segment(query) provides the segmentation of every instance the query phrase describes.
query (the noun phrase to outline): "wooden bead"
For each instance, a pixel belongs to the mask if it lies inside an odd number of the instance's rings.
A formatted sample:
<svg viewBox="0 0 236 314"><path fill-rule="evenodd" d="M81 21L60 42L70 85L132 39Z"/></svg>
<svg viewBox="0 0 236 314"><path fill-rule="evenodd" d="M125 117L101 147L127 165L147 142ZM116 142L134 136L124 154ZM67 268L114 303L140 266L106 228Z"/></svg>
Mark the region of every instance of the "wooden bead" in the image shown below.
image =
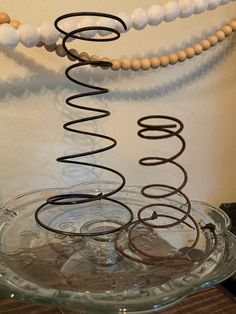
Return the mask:
<svg viewBox="0 0 236 314"><path fill-rule="evenodd" d="M177 52L178 60L180 62L182 62L186 60L187 56L186 52L183 50Z"/></svg>
<svg viewBox="0 0 236 314"><path fill-rule="evenodd" d="M151 67L154 69L158 68L160 65L160 59L157 57L153 57L150 59L151 63Z"/></svg>
<svg viewBox="0 0 236 314"><path fill-rule="evenodd" d="M217 31L215 34L216 38L217 36L218 42L219 42L223 41L225 38L225 33L222 31Z"/></svg>
<svg viewBox="0 0 236 314"><path fill-rule="evenodd" d="M89 60L93 62L96 61L100 61L100 57L96 55L91 55L89 58ZM92 67L96 67L98 65L91 64Z"/></svg>
<svg viewBox="0 0 236 314"><path fill-rule="evenodd" d="M65 57L67 55L66 52L61 44L58 44L56 47L55 51L58 56L61 57Z"/></svg>
<svg viewBox="0 0 236 314"><path fill-rule="evenodd" d="M4 12L0 12L0 24L9 23L10 23L10 17Z"/></svg>
<svg viewBox="0 0 236 314"><path fill-rule="evenodd" d="M164 55L160 57L160 65L163 67L165 67L169 65L169 60L168 56Z"/></svg>
<svg viewBox="0 0 236 314"><path fill-rule="evenodd" d="M127 70L131 68L131 63L130 59L126 58L123 58L121 61L121 67L123 70Z"/></svg>
<svg viewBox="0 0 236 314"><path fill-rule="evenodd" d="M150 59L146 58L143 58L141 61L141 66L142 70L147 70L151 68L151 63Z"/></svg>
<svg viewBox="0 0 236 314"><path fill-rule="evenodd" d="M84 52L80 52L82 53L79 53L79 57L82 59L84 60L82 61L89 61L90 59L90 58L88 54L89 53Z"/></svg>
<svg viewBox="0 0 236 314"><path fill-rule="evenodd" d="M141 66L141 61L138 59L134 59L132 60L131 61L131 68L133 71L137 71L140 70ZM150 60L150 64L151 66L151 62Z"/></svg>
<svg viewBox="0 0 236 314"><path fill-rule="evenodd" d="M21 23L19 22L21 21L16 20L12 20L10 23L10 25L16 29L18 29Z"/></svg>
<svg viewBox="0 0 236 314"><path fill-rule="evenodd" d="M116 59L112 60L112 68L111 66L112 70L116 71L120 69L121 67L121 61L119 59Z"/></svg>
<svg viewBox="0 0 236 314"><path fill-rule="evenodd" d="M232 31L236 31L236 20L234 20L230 22L229 25L232 29Z"/></svg>
<svg viewBox="0 0 236 314"><path fill-rule="evenodd" d="M99 61L100 59L100 57L96 55L91 55L89 58L90 61Z"/></svg>
<svg viewBox="0 0 236 314"><path fill-rule="evenodd" d="M43 42L41 41L40 40L36 46L37 47L39 47L40 48L44 46Z"/></svg>
<svg viewBox="0 0 236 314"><path fill-rule="evenodd" d="M208 50L211 46L210 41L206 39L205 39L201 41L200 44L202 46L203 50Z"/></svg>
<svg viewBox="0 0 236 314"><path fill-rule="evenodd" d="M79 55L77 50L72 48L73 49L69 49L69 50L73 55L78 56ZM77 59L73 57L68 54L67 56L70 61L76 61Z"/></svg>
<svg viewBox="0 0 236 314"><path fill-rule="evenodd" d="M55 51L57 46L55 45L57 44L47 45L44 44L45 49L50 52L51 52Z"/></svg>
<svg viewBox="0 0 236 314"><path fill-rule="evenodd" d="M192 58L195 54L195 50L191 47L189 47L185 49L186 54L187 58Z"/></svg>
<svg viewBox="0 0 236 314"><path fill-rule="evenodd" d="M172 53L168 55L170 65L171 63L172 65L177 63L178 61L178 55L176 53Z"/></svg>
<svg viewBox="0 0 236 314"><path fill-rule="evenodd" d="M225 25L222 29L222 30L225 34L225 36L229 36L232 32L232 30L231 26L227 25Z"/></svg>
<svg viewBox="0 0 236 314"><path fill-rule="evenodd" d="M201 44L196 44L192 46L194 47L193 48L194 50L196 55L200 55L202 53L203 49L203 48Z"/></svg>
<svg viewBox="0 0 236 314"><path fill-rule="evenodd" d="M106 70L111 67L111 60L110 59L106 57L102 57L101 60L102 61L110 63L108 64L100 67L105 70Z"/></svg>
<svg viewBox="0 0 236 314"><path fill-rule="evenodd" d="M213 36L208 37L209 43L210 41L211 46L215 46L218 42L218 40L216 36L215 35L211 35Z"/></svg>

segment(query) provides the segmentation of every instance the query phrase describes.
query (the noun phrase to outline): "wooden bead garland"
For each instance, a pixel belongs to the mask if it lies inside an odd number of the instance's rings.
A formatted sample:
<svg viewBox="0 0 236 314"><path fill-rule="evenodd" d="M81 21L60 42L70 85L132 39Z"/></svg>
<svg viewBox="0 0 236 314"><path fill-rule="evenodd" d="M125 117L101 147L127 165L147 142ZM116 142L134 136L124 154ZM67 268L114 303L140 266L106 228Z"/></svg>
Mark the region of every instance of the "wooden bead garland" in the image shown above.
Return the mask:
<svg viewBox="0 0 236 314"><path fill-rule="evenodd" d="M187 59L200 55L204 51L205 51L219 43L232 34L232 32L236 31L236 20L234 20L227 24L214 34L205 39L200 42L195 44L191 47L171 53L168 55L163 55L159 57L155 57L138 59L137 58L133 59L123 58L124 59L101 58L95 55L90 56L85 52L79 53L79 55L83 60L88 61L88 60L95 61L106 61L112 63L111 69L115 71L122 69L123 70L131 70L135 71L142 70L156 69L160 67L166 67L170 64L171 66L179 62L183 62ZM55 50L57 55L61 57L67 56L61 44L55 46ZM75 61L75 59L68 55L69 60ZM78 54L78 52L77 51L73 49L74 56ZM104 67L102 68L106 69L109 67Z"/></svg>

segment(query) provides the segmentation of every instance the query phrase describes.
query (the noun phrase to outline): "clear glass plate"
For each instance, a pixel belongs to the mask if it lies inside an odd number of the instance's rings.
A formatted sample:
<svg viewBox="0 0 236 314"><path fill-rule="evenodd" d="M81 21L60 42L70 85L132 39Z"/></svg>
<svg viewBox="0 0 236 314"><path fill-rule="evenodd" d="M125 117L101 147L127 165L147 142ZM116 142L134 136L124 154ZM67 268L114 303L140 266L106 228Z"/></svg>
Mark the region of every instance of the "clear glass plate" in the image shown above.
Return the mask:
<svg viewBox="0 0 236 314"><path fill-rule="evenodd" d="M186 220L187 224L183 224L165 229L154 229L147 238L148 227L138 226L140 233L133 233L134 243L147 253L159 257L162 262L154 264L142 263L126 257L117 251L117 247L130 256L138 258L127 245L127 231L115 233L98 237L89 237L67 236L50 232L37 224L34 217L35 210L51 196L63 193L96 193L108 191L117 186L114 182L99 181L78 185L68 189L48 189L33 191L16 197L8 202L0 212L0 287L1 295L25 301L46 304L57 304L63 307L81 310L90 313L153 313L179 300L194 291L214 285L232 275L236 268L236 237L229 231L230 221L223 211L199 201L192 201L192 214L200 229L200 236L196 247L186 256L177 255L194 241L197 232L188 226L192 224L190 219ZM80 232L91 232L118 228L130 220L130 214L125 208L110 200L99 200L80 205L50 206L40 212L40 220L50 227L65 231ZM128 205L136 216L139 208L151 202L140 194L140 187L127 187L115 195L115 199ZM217 244L212 253L214 240L210 231L201 228L207 223L214 224L217 237ZM170 204L181 204L181 194L169 199ZM163 213L168 214L171 209L162 209ZM163 256L169 256L168 260L161 260ZM167 223L164 217L162 223Z"/></svg>

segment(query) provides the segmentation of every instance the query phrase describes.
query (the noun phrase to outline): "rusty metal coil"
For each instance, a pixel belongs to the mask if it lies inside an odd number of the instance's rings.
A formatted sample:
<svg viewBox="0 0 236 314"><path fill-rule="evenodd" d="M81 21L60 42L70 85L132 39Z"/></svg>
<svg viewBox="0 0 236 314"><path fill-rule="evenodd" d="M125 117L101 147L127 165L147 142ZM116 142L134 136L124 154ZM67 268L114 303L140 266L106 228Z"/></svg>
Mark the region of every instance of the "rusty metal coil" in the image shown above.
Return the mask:
<svg viewBox="0 0 236 314"><path fill-rule="evenodd" d="M184 127L183 123L178 119L173 117L162 115L151 115L140 118L137 122L141 128L138 132L138 136L147 140L165 140L174 137L180 141L181 145L179 151L170 157L150 156L139 159L139 164L143 166L159 166L169 163L180 169L183 175L183 182L177 187L160 183L150 184L142 187L141 193L145 198L159 200L156 202L148 204L140 208L137 215L137 220L133 222L130 226L126 226L123 231L127 232L128 246L129 254L119 246L119 239L120 233L116 238L116 248L121 254L137 262L154 265L163 261L180 260L190 251L195 248L199 240L200 234L200 230L198 224L191 214L191 203L187 195L181 191L186 184L188 179L187 173L184 167L175 161L184 151L186 147L185 141L180 134ZM139 226L143 225L147 227L147 232L158 229L158 230L171 228L183 224L190 228L195 230L195 237L190 246L170 256L160 256L145 252L141 244L137 245L134 240L139 236L133 237L132 235ZM170 201L173 196L178 194L185 201L176 204ZM173 209L173 214L158 213L158 208ZM151 217L144 216L147 209L153 209ZM157 223L162 218L166 218L172 222L169 223ZM181 218L176 217L176 213L183 213ZM188 218L191 224L186 221Z"/></svg>
<svg viewBox="0 0 236 314"><path fill-rule="evenodd" d="M96 168L104 170L117 176L121 181L117 188L105 192L101 192L97 194L90 194L72 193L56 195L48 198L45 203L38 207L35 213L35 218L38 224L49 231L65 235L78 236L97 236L115 232L123 227L116 228L109 231L89 233L71 232L56 229L49 226L41 221L40 216L40 212L47 209L50 205L70 205L86 203L104 199L104 200L119 204L129 212L129 218L124 225L129 225L133 219L133 214L127 205L112 199L110 197L120 191L125 185L125 177L118 171L110 167L82 161L78 160L80 158L104 152L113 148L117 145L117 141L113 138L107 135L84 131L75 127L85 122L106 118L111 114L108 110L77 104L76 100L85 97L107 93L109 89L99 86L88 84L77 79L71 73L75 69L88 65L108 68L112 66L112 62L102 61L88 61L83 59L71 49L67 48L67 40L74 39L89 41L104 42L116 40L120 37L120 33L115 29L110 27L94 25L94 26L83 27L67 32L60 27L60 21L76 17L95 16L115 20L119 23L126 29L126 24L118 17L110 14L94 12L75 12L62 15L55 20L55 27L63 36L62 45L65 51L75 62L65 70L66 77L72 82L80 86L87 88L88 91L75 94L67 98L65 102L70 107L91 113L90 117L80 118L64 123L63 128L67 131L95 138L105 139L110 143L105 146L94 150L68 155L57 158L57 161L63 163L80 165L80 166ZM101 31L107 31L115 35L108 37L90 38L82 36L81 33L92 30Z"/></svg>

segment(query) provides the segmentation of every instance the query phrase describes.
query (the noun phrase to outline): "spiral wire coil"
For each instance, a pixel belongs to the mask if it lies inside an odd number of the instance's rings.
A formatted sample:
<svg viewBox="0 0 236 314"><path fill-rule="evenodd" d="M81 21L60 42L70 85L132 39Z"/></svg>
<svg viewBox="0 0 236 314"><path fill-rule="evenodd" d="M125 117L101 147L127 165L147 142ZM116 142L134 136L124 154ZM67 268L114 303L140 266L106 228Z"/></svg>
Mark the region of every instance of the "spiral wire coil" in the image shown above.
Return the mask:
<svg viewBox="0 0 236 314"><path fill-rule="evenodd" d="M88 89L88 91L75 94L67 98L65 102L70 107L92 113L90 116L67 122L62 126L67 131L96 138L104 139L110 142L109 144L101 148L79 153L64 156L57 158L58 162L102 169L119 177L121 181L118 187L104 193L92 194L72 193L56 195L48 198L45 203L38 208L35 213L35 218L38 224L50 231L66 235L95 236L102 235L117 231L117 229L110 231L87 233L73 233L60 230L50 227L42 222L39 216L40 211L49 205L69 205L80 204L103 199L114 202L120 205L128 211L131 217L127 223L128 224L133 220L133 214L129 207L121 202L108 198L120 191L125 185L126 181L124 176L119 171L107 166L76 160L83 157L101 153L109 150L113 148L117 145L117 141L113 138L109 136L92 132L88 132L83 130L78 130L75 126L82 123L102 119L109 116L110 112L107 110L98 108L83 106L76 103L77 100L83 97L88 97L94 95L104 94L110 91L106 88L88 84L77 79L71 74L72 71L80 67L89 65L94 66L98 66L108 68L112 66L112 62L102 61L89 61L82 59L78 54L74 54L72 50L67 48L67 41L71 39L76 39L88 41L106 42L115 40L119 38L120 34L116 29L104 26L94 26L82 27L69 32L67 32L60 27L60 21L76 17L91 16L96 16L115 20L123 26L125 30L127 29L126 24L120 18L110 14L94 12L76 12L63 15L59 17L55 20L55 26L58 31L64 35L62 42L62 45L66 53L77 62L69 66L65 71L66 77L72 82ZM106 31L115 35L111 37L92 38L81 36L80 33L93 30L100 31Z"/></svg>
<svg viewBox="0 0 236 314"><path fill-rule="evenodd" d="M172 204L162 203L156 203L145 206L140 209L138 213L138 217L140 221L149 226L157 228L166 228L175 226L184 221L188 217L190 216L191 204L189 199L182 191L187 182L188 178L186 170L179 164L174 160L181 155L185 149L186 145L185 141L180 133L183 129L183 123L179 120L175 118L167 116L157 115L143 117L138 120L138 124L142 129L138 131L138 135L142 138L150 140L156 140L165 139L173 137L177 137L181 142L182 145L180 150L174 155L169 158L154 156L156 157L145 157L139 160L139 164L143 166L158 166L163 165L167 163L171 163L180 169L183 173L184 179L181 185L177 188L170 185L164 184L151 184L147 185L142 188L141 193L146 197L152 199L164 199L168 197L172 196L178 193L183 197L186 202L187 208L185 213L182 218L172 223L168 224L156 225L154 226L148 222L144 221L141 216L141 213L147 208L159 206L172 208L178 211L184 212L177 206ZM147 122L150 120L155 120L157 121L161 119L166 120L170 124L160 124L154 125ZM157 190L160 189L166 189L166 191L161 193L157 195L151 192L147 192L151 189ZM150 134L150 132L163 133L161 134ZM164 217L166 216L158 214L158 217ZM176 131L172 129L177 128Z"/></svg>
<svg viewBox="0 0 236 314"><path fill-rule="evenodd" d="M136 262L140 262L144 264L153 265L166 265L167 261L170 266L179 262L182 263L186 258L187 254L197 246L200 236L200 229L198 223L191 214L191 203L186 194L182 192L188 180L188 176L184 167L175 161L184 151L186 147L186 143L184 139L180 134L184 127L183 123L178 119L173 117L162 115L149 115L139 119L137 123L141 128L138 132L138 137L148 140L157 140L168 139L173 137L178 138L181 144L179 151L170 157L150 156L139 159L139 164L143 166L160 166L166 164L171 164L180 169L183 175L183 182L177 187L170 185L157 183L144 186L141 190L141 194L148 199L154 199L158 201L144 206L139 209L137 216L137 220L133 221L130 225L123 228L116 237L115 241L116 249L124 256ZM195 230L195 238L191 241L191 245L180 250L174 254L162 256L145 251L142 243L143 231L138 231L138 228L146 227L145 233L145 237L149 234L152 236L153 231L157 229L168 229L183 224L189 228ZM207 255L209 256L214 250L217 244L217 237L215 231L215 226L211 224L207 224L200 228L203 230L208 229L211 233L214 242ZM123 230L126 233L128 245L122 247L119 243ZM153 209L151 216L141 217L146 210ZM162 208L174 211L170 214L157 212ZM182 202L174 202L172 198L176 195L181 196ZM161 217L171 222L169 223L161 223L157 224ZM183 217L179 218L174 214L181 213Z"/></svg>

